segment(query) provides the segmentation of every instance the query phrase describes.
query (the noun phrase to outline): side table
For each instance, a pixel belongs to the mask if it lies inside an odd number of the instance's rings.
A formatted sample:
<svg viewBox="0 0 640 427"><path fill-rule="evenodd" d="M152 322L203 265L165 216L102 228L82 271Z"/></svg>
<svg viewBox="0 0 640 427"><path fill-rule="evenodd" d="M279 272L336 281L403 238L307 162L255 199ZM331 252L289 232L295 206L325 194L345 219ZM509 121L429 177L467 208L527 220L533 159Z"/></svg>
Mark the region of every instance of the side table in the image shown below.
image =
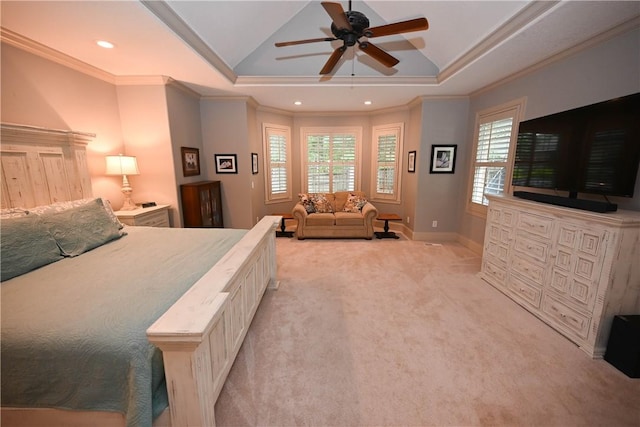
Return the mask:
<svg viewBox="0 0 640 427"><path fill-rule="evenodd" d="M286 220L290 220L293 219L293 215L290 213L278 213L273 215L276 215L281 216L281 222L280 231L276 231L276 237L289 237L289 238L293 237L294 233L294 232L290 231L286 231Z"/></svg>
<svg viewBox="0 0 640 427"><path fill-rule="evenodd" d="M377 216L376 220L382 220L385 222L384 227L384 232L374 232L374 233L378 239L389 238L399 239L395 232L389 231L389 221L400 221L402 218L396 214L386 214L382 213Z"/></svg>
<svg viewBox="0 0 640 427"><path fill-rule="evenodd" d="M115 211L114 213L123 224L133 226L169 227L170 227L169 216L169 211L170 205L158 205L153 207L139 208L133 210Z"/></svg>

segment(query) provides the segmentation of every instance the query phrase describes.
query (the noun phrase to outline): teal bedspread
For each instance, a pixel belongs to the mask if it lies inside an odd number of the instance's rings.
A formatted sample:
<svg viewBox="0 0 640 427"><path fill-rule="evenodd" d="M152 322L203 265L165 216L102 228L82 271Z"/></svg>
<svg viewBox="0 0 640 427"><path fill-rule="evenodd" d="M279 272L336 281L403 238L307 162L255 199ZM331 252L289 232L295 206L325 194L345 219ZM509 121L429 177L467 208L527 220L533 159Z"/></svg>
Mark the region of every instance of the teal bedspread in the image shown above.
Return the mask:
<svg viewBox="0 0 640 427"><path fill-rule="evenodd" d="M215 229L178 229L139 227L126 227L127 235L74 258L67 258L2 283L1 288L1 401L3 406L18 407L48 407L81 410L96 410L126 413L127 426L151 426L153 419L168 406L161 352L147 340L146 329L227 252L245 234L247 230Z"/></svg>

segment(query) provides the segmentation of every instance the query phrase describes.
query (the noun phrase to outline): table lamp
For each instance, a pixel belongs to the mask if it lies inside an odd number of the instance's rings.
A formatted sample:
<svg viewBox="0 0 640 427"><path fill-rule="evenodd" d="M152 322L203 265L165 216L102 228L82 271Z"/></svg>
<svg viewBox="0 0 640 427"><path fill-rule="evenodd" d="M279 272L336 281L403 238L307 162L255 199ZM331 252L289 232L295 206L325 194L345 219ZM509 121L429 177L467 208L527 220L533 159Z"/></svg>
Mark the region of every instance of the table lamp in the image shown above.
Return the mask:
<svg viewBox="0 0 640 427"><path fill-rule="evenodd" d="M106 156L106 175L121 175L123 181L122 190L121 190L125 198L123 206L120 210L130 210L137 209L137 206L132 202L131 198L132 188L129 183L127 176L130 175L139 175L139 169L138 169L136 157L132 156L125 156L120 154L118 155Z"/></svg>

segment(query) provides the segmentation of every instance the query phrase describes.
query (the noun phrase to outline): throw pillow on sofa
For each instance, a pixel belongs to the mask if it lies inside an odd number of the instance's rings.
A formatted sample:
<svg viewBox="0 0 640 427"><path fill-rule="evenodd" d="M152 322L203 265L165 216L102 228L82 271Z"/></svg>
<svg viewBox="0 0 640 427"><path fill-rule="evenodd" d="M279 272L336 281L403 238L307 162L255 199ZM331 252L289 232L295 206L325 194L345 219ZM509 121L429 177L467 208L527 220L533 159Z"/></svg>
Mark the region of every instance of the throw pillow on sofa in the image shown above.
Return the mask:
<svg viewBox="0 0 640 427"><path fill-rule="evenodd" d="M367 202L367 200L363 197L350 193L344 206L343 211L348 212L359 213Z"/></svg>
<svg viewBox="0 0 640 427"><path fill-rule="evenodd" d="M315 212L320 213L333 213L334 211L332 206L330 202L326 198L324 194L316 194L312 196L312 201L314 206Z"/></svg>
<svg viewBox="0 0 640 427"><path fill-rule="evenodd" d="M316 211L313 202L312 198L307 194L305 193L298 194L298 195L300 202L303 206L308 214L315 213Z"/></svg>

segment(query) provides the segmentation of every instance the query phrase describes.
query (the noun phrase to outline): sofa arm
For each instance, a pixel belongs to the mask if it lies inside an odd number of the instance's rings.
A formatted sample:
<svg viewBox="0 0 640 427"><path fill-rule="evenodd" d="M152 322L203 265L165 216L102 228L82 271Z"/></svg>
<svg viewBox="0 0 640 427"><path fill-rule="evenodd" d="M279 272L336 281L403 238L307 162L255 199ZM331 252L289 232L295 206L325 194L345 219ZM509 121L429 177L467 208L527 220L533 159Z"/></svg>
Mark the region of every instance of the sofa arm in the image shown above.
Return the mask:
<svg viewBox="0 0 640 427"><path fill-rule="evenodd" d="M308 214L306 210L302 204L301 203L297 203L294 207L292 211L293 218L299 221L304 221Z"/></svg>
<svg viewBox="0 0 640 427"><path fill-rule="evenodd" d="M306 210L302 204L298 202L294 207L292 211L292 214L297 223L296 228L296 237L301 240L305 237L304 229L306 218L308 214Z"/></svg>
<svg viewBox="0 0 640 427"><path fill-rule="evenodd" d="M374 235L374 230L373 223L377 216L378 216L378 212L375 206L368 201L362 208L362 214L364 218L364 223L366 230L367 235L372 236Z"/></svg>

